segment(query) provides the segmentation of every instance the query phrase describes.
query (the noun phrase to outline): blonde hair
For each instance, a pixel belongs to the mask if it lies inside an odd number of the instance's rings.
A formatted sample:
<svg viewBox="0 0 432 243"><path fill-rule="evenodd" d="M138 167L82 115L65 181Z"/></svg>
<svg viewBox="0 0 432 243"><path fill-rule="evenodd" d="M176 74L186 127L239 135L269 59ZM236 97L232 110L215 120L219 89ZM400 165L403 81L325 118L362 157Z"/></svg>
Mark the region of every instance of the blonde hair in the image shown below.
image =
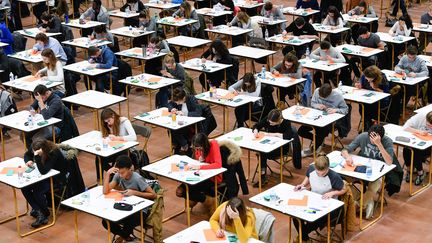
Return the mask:
<svg viewBox="0 0 432 243"><path fill-rule="evenodd" d="M248 23L250 18L248 14L246 12L242 11L241 11L237 14L237 18L239 21L240 22L244 24L247 24Z"/></svg>
<svg viewBox="0 0 432 243"><path fill-rule="evenodd" d="M189 19L191 16L192 9L190 4L188 3L190 2L185 1L181 4L180 8L181 6L184 10L184 18Z"/></svg>
<svg viewBox="0 0 432 243"><path fill-rule="evenodd" d="M174 54L173 52L170 52L166 54L163 60L164 65L165 64L174 64L176 63L175 59Z"/></svg>
<svg viewBox="0 0 432 243"><path fill-rule="evenodd" d="M319 171L321 171L325 170L329 168L329 159L326 154L322 152L318 154L315 163L315 169Z"/></svg>
<svg viewBox="0 0 432 243"><path fill-rule="evenodd" d="M428 123L432 123L432 111L430 112L428 112L426 116L426 120Z"/></svg>

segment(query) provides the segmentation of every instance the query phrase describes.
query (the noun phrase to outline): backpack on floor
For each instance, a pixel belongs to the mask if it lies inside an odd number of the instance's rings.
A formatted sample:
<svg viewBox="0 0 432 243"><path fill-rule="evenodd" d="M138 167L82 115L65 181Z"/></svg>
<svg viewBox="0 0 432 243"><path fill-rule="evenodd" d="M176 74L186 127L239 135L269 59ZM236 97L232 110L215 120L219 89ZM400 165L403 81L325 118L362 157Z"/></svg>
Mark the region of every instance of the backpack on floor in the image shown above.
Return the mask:
<svg viewBox="0 0 432 243"><path fill-rule="evenodd" d="M143 167L150 164L150 161L147 153L143 150L139 150L135 148L130 148L129 150L130 154L129 156L132 161L133 167L134 165L134 170L140 174L142 176L147 179L154 180L154 178L149 174L151 173L142 170L142 166Z"/></svg>

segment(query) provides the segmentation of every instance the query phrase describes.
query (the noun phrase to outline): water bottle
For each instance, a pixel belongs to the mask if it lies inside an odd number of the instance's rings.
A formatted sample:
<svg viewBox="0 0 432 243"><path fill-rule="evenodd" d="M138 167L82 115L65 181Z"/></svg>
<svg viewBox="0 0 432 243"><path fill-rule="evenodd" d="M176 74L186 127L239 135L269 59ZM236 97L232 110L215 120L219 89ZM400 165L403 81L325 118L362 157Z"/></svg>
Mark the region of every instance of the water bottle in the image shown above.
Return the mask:
<svg viewBox="0 0 432 243"><path fill-rule="evenodd" d="M179 166L178 164L179 168L180 176L182 177L184 173L185 165L183 162L179 162Z"/></svg>
<svg viewBox="0 0 432 243"><path fill-rule="evenodd" d="M261 74L261 78L264 79L266 78L266 69L264 64L262 67Z"/></svg>
<svg viewBox="0 0 432 243"><path fill-rule="evenodd" d="M266 40L269 36L269 33L267 28L266 27L265 34L265 38Z"/></svg>
<svg viewBox="0 0 432 243"><path fill-rule="evenodd" d="M130 24L129 29L129 31L132 31L132 26Z"/></svg>
<svg viewBox="0 0 432 243"><path fill-rule="evenodd" d="M33 118L31 114L30 114L27 119L28 126L31 128L32 128L34 124L33 123Z"/></svg>
<svg viewBox="0 0 432 243"><path fill-rule="evenodd" d="M21 184L23 181L23 170L22 166L18 166L18 170L17 172L18 178L18 182Z"/></svg>
<svg viewBox="0 0 432 243"><path fill-rule="evenodd" d="M371 160L369 157L366 170L366 174L367 178L371 178L372 176L372 165Z"/></svg>
<svg viewBox="0 0 432 243"><path fill-rule="evenodd" d="M12 72L10 72L9 75L9 81L14 81L14 76Z"/></svg>
<svg viewBox="0 0 432 243"><path fill-rule="evenodd" d="M69 23L69 18L68 14L65 14L65 22L66 24Z"/></svg>
<svg viewBox="0 0 432 243"><path fill-rule="evenodd" d="M342 88L342 81L339 81L338 85L338 89L340 93L343 93Z"/></svg>
<svg viewBox="0 0 432 243"><path fill-rule="evenodd" d="M305 55L306 55L306 59L310 59L310 52L309 47L307 47Z"/></svg>
<svg viewBox="0 0 432 243"><path fill-rule="evenodd" d="M102 141L104 151L105 150L109 149L108 148L108 138L103 138Z"/></svg>
<svg viewBox="0 0 432 243"><path fill-rule="evenodd" d="M143 57L146 57L147 56L146 47L145 45L142 45L142 53Z"/></svg>
<svg viewBox="0 0 432 243"><path fill-rule="evenodd" d="M299 104L300 103L297 103L294 113L296 119L300 119L301 117L301 108Z"/></svg>
<svg viewBox="0 0 432 243"><path fill-rule="evenodd" d="M156 12L154 15L155 22L157 22L159 20L159 16Z"/></svg>
<svg viewBox="0 0 432 243"><path fill-rule="evenodd" d="M213 94L214 90L212 86L210 86L209 91L209 97L212 98L213 96Z"/></svg>
<svg viewBox="0 0 432 243"><path fill-rule="evenodd" d="M84 194L83 192L82 198L84 199L83 202L84 200L84 205L87 206L90 204L90 193L88 189L89 188L86 188Z"/></svg>
<svg viewBox="0 0 432 243"><path fill-rule="evenodd" d="M269 197L270 197L270 201L274 202L275 201L276 201L278 197L275 191L276 190L271 190Z"/></svg>

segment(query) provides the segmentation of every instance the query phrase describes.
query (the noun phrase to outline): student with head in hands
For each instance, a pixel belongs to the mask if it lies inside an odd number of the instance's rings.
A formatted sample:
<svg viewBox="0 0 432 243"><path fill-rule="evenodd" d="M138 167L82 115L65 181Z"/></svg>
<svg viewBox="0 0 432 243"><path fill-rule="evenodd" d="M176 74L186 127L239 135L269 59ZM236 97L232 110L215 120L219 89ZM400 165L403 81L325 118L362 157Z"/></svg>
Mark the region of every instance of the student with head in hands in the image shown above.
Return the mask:
<svg viewBox="0 0 432 243"><path fill-rule="evenodd" d="M255 227L256 223L256 219L253 211L251 208L247 207L243 200L237 197L235 197L223 203L218 207L209 220L211 227L216 234L217 238L223 238L225 235L225 231L227 231L236 234L237 237L240 243L245 243L251 238L258 239L258 234Z"/></svg>
<svg viewBox="0 0 432 243"><path fill-rule="evenodd" d="M151 200L156 199L156 194L141 175L134 171L131 159L126 155L117 156L114 167L113 167L106 172L103 183L103 194L107 194L114 189L120 191L125 196L135 196ZM110 221L109 223L110 229L113 234L118 236L113 242L117 243L130 242L134 242L133 231L136 226L140 225L141 220L140 211L119 221L115 222ZM144 209L143 211L144 223L146 218L150 213L150 209ZM103 219L102 222L104 228L108 229L107 221ZM112 180L110 181L111 176Z"/></svg>

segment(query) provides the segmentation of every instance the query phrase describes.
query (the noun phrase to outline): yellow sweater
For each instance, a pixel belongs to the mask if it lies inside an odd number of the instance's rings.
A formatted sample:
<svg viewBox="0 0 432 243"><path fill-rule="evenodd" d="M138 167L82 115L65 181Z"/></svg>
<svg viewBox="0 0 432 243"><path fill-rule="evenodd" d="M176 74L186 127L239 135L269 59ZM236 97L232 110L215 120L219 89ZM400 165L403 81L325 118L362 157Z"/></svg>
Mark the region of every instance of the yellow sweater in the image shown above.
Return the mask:
<svg viewBox="0 0 432 243"><path fill-rule="evenodd" d="M235 234L236 234L240 243L246 243L249 238L253 238L258 239L258 235L256 231L255 225L256 221L255 216L252 210L248 208L247 213L247 220L246 225L243 225L240 218L233 220L234 225L226 225L226 230ZM219 206L213 214L210 219L210 223L211 227L215 232L220 229L219 220L221 210L225 208L228 202L225 202Z"/></svg>

